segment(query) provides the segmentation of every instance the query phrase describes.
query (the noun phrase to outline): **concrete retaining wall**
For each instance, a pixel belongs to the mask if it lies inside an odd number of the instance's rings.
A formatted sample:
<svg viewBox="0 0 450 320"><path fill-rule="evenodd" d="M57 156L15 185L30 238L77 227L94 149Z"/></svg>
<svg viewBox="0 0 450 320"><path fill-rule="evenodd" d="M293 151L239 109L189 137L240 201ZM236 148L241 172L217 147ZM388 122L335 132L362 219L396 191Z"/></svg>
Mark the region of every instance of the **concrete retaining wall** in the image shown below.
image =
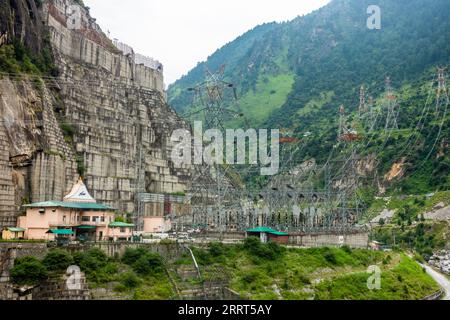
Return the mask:
<svg viewBox="0 0 450 320"><path fill-rule="evenodd" d="M151 251L155 253L159 253L162 257L168 260L177 259L183 252L183 248L179 245L174 243L172 244L161 244L153 243L149 244L141 243L117 243L101 242L95 243L71 246L64 248L72 252L79 251L86 251L92 248L97 248L101 250L106 253L110 257L115 258L120 257L124 254L127 248L144 248Z"/></svg>
<svg viewBox="0 0 450 320"><path fill-rule="evenodd" d="M28 300L27 296L20 297L14 290L12 285L10 282L10 276L9 271L14 265L15 259L27 256L33 256L42 259L48 252L46 243L0 243L0 300Z"/></svg>
<svg viewBox="0 0 450 320"><path fill-rule="evenodd" d="M20 258L26 256L34 256L40 259L44 258L48 251L46 243L0 243L0 283L4 283L9 281L9 270L13 267L15 259Z"/></svg>
<svg viewBox="0 0 450 320"><path fill-rule="evenodd" d="M369 234L366 232L360 232L362 233L345 234L347 235L337 234L291 234L289 238L289 245L297 245L305 247L316 247L333 246L337 246L346 245L352 248L368 248L369 240Z"/></svg>

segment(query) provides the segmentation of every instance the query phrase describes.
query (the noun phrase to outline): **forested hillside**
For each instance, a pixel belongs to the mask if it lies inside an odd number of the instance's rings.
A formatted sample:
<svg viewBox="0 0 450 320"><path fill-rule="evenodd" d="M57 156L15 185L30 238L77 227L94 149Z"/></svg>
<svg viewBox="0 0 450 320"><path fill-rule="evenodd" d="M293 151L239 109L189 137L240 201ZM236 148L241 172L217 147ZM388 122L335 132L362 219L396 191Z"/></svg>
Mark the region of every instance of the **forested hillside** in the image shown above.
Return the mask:
<svg viewBox="0 0 450 320"><path fill-rule="evenodd" d="M351 144L339 144L343 149L351 147L363 155L375 154L378 166L376 175L389 190L398 192L421 193L438 189L448 189L450 160L448 155L449 129L448 105L443 98L436 109L437 66L447 66L450 58L450 2L443 0L430 1L422 0L333 0L326 6L310 14L286 23L275 23L259 26L223 47L169 88L169 102L183 115L199 107L193 104L192 93L186 89L204 81L204 69L216 70L225 65L224 79L234 84L238 91L238 100L225 96L225 107L243 113L251 127L280 128L302 141L294 160L298 163L313 158L319 163L325 163L337 142L339 121L339 105L345 107L345 125L358 132L360 140ZM398 104L396 114L398 127L386 131L387 105L384 80L390 76L395 97ZM365 96L367 104L371 95L374 99L373 110L377 117L357 118L360 86L365 86ZM367 25L367 9L369 5L377 5L381 8L382 30L368 30ZM399 166L400 174L387 178L394 165ZM245 122L232 121L231 126L244 126Z"/></svg>

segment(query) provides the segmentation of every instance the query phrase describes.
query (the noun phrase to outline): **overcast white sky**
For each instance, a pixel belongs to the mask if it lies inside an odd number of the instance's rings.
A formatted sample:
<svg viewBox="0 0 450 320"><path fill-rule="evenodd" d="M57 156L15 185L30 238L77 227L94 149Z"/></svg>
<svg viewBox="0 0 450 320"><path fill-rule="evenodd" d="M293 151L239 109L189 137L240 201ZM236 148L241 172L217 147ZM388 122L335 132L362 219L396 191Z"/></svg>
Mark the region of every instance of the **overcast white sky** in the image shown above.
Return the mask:
<svg viewBox="0 0 450 320"><path fill-rule="evenodd" d="M266 22L291 20L297 16L306 14L327 4L330 0L197 0L84 0L85 4L91 8L91 13L105 32L110 31L110 36L132 46L136 52L156 58L164 64L166 85L170 84L196 66L197 62L203 61L216 50L255 26Z"/></svg>

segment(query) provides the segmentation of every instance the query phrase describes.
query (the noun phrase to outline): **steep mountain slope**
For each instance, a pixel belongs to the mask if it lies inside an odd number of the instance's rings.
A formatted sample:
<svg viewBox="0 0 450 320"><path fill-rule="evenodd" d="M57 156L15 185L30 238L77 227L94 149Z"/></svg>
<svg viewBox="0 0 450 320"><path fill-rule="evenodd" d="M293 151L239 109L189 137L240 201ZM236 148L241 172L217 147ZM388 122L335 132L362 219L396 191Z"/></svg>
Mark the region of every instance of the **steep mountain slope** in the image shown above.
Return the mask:
<svg viewBox="0 0 450 320"><path fill-rule="evenodd" d="M353 125L365 139L355 147L362 154L375 154L380 165L376 174L381 177L382 191L386 184L403 192L422 192L432 189L449 187L448 128L448 116L444 105L440 113L433 113L430 104L434 104L434 90L437 86L436 79L432 91L430 83L438 65L448 65L450 54L450 23L448 19L450 3L444 0L430 2L425 0L381 0L377 1L359 0L332 0L330 4L310 14L287 23L269 25L258 27L214 53L206 62L201 64L169 88L169 103L184 113L193 108L192 98L186 89L202 81L204 65L213 70L222 64L226 64L224 78L237 86L240 99L236 102L227 97L224 106L243 112L253 127L286 128L303 141L302 148L294 158L299 163L313 157L320 163L325 163L337 141L340 104L345 105L348 125ZM394 132L384 132L385 110L384 80L389 75L394 88L397 93L400 110L398 117L399 129ZM366 86L366 100L369 95L375 97L375 110L381 114L372 132L367 132L367 125L356 119L360 85ZM368 30L367 25L367 7L375 4L381 8L382 30ZM393 178L385 175L401 162L402 173ZM303 134L312 133L306 140ZM244 124L233 122L233 126Z"/></svg>

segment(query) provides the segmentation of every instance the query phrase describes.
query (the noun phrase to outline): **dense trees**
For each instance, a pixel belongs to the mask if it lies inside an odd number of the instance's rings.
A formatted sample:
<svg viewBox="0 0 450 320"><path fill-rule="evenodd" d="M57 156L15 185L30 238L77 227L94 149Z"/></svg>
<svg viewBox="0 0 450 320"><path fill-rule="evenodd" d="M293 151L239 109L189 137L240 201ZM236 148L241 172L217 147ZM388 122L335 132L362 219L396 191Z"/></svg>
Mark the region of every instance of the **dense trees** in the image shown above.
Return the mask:
<svg viewBox="0 0 450 320"><path fill-rule="evenodd" d="M325 162L336 140L338 113L338 106L343 103L349 113L355 113L358 105L358 91L361 84L365 85L378 104L382 104L385 76L390 75L400 99L399 129L411 130L388 138L383 131L384 125L381 121L368 142L366 153L375 152L381 164L378 175L383 176L401 156L408 156L406 179L393 185L391 190L408 193L420 193L449 187L449 152L439 147L444 137L450 136L448 118L443 124L444 130L439 133L441 119L430 112L422 119L423 108L429 101L429 82L437 65L447 65L450 54L450 22L447 18L450 12L450 3L445 0L430 1L423 0L377 1L382 11L382 29L378 31L368 30L366 26L366 8L371 2L367 0L335 0L325 7L313 13L286 23L259 26L223 47L169 88L169 101L178 111L189 109L192 102L192 95L185 89L203 81L203 72L205 65L214 70L226 63L225 78L236 85L242 99L250 92L256 94L255 102L265 98L264 93L274 89L262 90L259 85L273 85L264 80L275 75L295 73L295 82L289 95L281 108L266 110L264 128L291 128L300 138L304 132L312 132L297 156L297 162L313 157L320 163ZM333 97L308 109L309 103L331 92ZM225 97L225 107L236 108L229 98ZM433 150L432 147L438 137L442 137ZM255 118L249 117L250 125L254 125ZM246 115L251 114L248 110L240 110ZM444 155L437 159L437 155L443 151ZM415 130L419 123L421 131ZM256 105L248 108L260 107Z"/></svg>
<svg viewBox="0 0 450 320"><path fill-rule="evenodd" d="M39 282L46 279L48 275L47 269L43 263L34 257L23 257L15 260L15 265L10 271L11 278L14 283L22 285L34 285L39 284Z"/></svg>

